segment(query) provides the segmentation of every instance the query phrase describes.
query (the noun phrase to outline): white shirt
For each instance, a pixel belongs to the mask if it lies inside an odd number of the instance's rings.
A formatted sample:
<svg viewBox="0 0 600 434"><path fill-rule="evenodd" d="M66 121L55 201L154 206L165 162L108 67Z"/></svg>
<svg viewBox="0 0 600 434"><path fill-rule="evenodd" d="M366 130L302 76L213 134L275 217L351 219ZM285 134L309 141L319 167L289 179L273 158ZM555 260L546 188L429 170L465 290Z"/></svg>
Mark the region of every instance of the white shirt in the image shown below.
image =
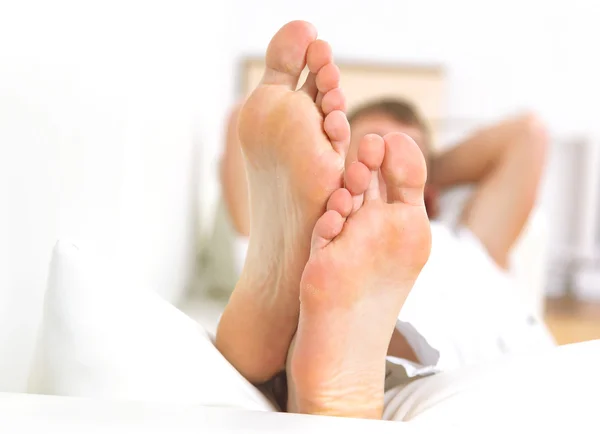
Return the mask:
<svg viewBox="0 0 600 434"><path fill-rule="evenodd" d="M420 376L496 359L504 355L524 352L555 345L553 338L542 321L529 312L518 293L518 287L508 274L493 261L480 241L468 230L463 228L453 233L445 224L431 222L432 248L430 257L417 280L400 313L396 328L403 334L421 362L420 365L396 358L388 358L388 366L402 366L404 374L409 377Z"/></svg>

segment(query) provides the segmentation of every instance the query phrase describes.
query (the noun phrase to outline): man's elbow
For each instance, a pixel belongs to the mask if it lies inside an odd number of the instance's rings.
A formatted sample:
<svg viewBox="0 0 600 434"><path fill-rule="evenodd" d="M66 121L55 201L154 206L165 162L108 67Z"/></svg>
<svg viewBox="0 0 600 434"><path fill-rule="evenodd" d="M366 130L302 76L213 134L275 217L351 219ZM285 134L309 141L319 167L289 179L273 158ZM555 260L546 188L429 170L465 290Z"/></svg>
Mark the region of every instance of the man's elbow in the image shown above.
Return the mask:
<svg viewBox="0 0 600 434"><path fill-rule="evenodd" d="M532 158L542 163L545 161L548 150L549 142L549 134L546 126L542 120L534 113L528 113L521 115L518 119L519 126L518 130L520 146L525 145L529 151Z"/></svg>

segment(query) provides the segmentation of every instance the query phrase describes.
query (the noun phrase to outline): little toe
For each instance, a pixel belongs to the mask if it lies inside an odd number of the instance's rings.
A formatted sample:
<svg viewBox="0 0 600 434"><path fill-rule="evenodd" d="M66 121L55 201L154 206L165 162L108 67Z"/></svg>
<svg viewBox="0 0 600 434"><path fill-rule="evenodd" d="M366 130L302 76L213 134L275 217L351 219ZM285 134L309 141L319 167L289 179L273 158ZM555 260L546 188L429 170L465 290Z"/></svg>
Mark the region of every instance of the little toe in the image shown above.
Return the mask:
<svg viewBox="0 0 600 434"><path fill-rule="evenodd" d="M266 68L262 80L262 84L277 85L284 85L290 88L290 90L295 90L300 76L306 64L307 52L310 45L316 40L317 32L314 26L308 22L300 21L294 21L285 25L278 31L269 44L266 55Z"/></svg>
<svg viewBox="0 0 600 434"><path fill-rule="evenodd" d="M313 249L322 249L326 246L337 236L341 233L344 224L346 220L341 214L333 210L327 210L317 221L313 233L311 245Z"/></svg>
<svg viewBox="0 0 600 434"><path fill-rule="evenodd" d="M427 172L425 160L421 150L411 137L405 134L399 133L392 133L384 136L385 146L385 157L383 161L381 170L383 179L386 185L387 199L390 203L397 202L401 202L414 205L423 205L424 201L424 188L427 176Z"/></svg>

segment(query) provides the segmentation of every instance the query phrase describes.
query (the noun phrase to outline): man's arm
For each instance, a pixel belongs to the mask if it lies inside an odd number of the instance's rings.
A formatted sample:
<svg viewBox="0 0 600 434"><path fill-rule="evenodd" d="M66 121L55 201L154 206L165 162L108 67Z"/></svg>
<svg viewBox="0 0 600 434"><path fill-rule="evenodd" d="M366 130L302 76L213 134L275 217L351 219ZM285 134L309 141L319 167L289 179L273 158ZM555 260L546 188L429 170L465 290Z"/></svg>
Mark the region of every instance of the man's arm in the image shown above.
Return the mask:
<svg viewBox="0 0 600 434"><path fill-rule="evenodd" d="M503 268L507 268L509 251L521 232L534 205L540 180L544 166L547 146L547 135L542 124L534 115L529 114L513 118L491 127L480 131L464 142L433 159L430 172L430 183L441 189L456 185L472 183L476 184L476 189L465 209L460 221L473 232L482 242L494 260Z"/></svg>

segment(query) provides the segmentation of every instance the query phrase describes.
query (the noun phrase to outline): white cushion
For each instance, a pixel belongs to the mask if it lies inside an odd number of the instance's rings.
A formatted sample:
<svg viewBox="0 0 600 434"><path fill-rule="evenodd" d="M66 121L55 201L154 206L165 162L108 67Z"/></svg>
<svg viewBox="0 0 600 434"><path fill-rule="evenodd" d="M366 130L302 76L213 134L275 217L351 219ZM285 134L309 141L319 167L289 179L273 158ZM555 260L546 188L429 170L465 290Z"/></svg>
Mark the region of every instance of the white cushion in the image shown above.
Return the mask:
<svg viewBox="0 0 600 434"><path fill-rule="evenodd" d="M598 432L598 401L595 397L600 386L600 340L553 348L533 354L502 358L492 363L484 363L419 379L410 383L387 392L384 418L407 421L412 426L427 432L438 432L443 425L450 432Z"/></svg>
<svg viewBox="0 0 600 434"><path fill-rule="evenodd" d="M37 350L36 364L30 380L29 392L55 395L166 402L190 403L260 410L272 410L268 401L237 372L218 352L204 329L152 291L129 287L130 278L109 260L85 254L72 244L59 242L54 249L45 301L43 323Z"/></svg>
<svg viewBox="0 0 600 434"><path fill-rule="evenodd" d="M47 433L74 434L89 433L102 434L133 433L156 434L180 434L200 433L218 434L233 433L256 434L260 433L313 434L324 434L357 432L375 434L409 434L414 432L405 424L391 423L384 421L279 413L248 411L237 409L163 403L125 402L19 394L0 394L0 433Z"/></svg>

